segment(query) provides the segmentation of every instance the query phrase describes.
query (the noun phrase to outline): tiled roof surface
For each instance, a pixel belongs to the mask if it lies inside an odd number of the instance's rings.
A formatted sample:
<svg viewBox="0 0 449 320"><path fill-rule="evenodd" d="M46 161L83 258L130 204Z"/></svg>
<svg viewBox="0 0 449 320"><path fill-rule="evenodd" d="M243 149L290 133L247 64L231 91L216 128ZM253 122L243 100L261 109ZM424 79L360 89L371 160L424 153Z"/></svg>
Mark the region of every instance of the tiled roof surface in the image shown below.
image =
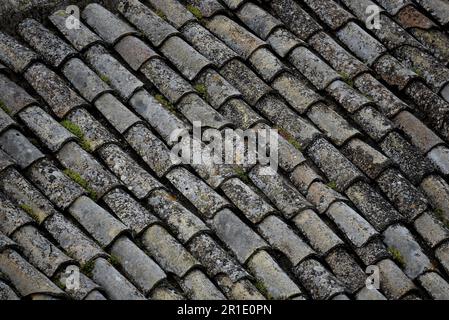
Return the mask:
<svg viewBox="0 0 449 320"><path fill-rule="evenodd" d="M82 9L80 30L66 29L66 12L59 11L41 21L26 19L17 26L17 35L0 34L0 299L320 299L449 299L449 1L349 0L278 0L255 2L243 0L122 0L111 11L94 2ZM203 126L223 130L227 128L279 128L280 170L274 176L263 175L261 166L190 165L176 166L170 161L170 134L176 129L190 131L193 121L201 121ZM366 28L367 6L381 5L380 30ZM78 265L82 271L78 290L65 287L65 269ZM365 268L375 265L380 271L380 290L367 289Z"/></svg>

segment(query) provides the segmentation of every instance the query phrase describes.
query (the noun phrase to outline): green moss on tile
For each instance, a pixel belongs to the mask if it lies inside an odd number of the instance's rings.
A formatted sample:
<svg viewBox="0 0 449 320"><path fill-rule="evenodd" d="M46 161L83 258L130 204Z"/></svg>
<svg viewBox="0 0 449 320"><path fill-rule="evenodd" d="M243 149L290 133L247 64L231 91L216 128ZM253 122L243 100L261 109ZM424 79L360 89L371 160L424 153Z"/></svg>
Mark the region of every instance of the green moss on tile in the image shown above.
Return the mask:
<svg viewBox="0 0 449 320"><path fill-rule="evenodd" d="M156 100L163 106L170 111L175 112L177 112L176 111L172 103L167 100L164 96L160 94L156 94L155 97Z"/></svg>
<svg viewBox="0 0 449 320"><path fill-rule="evenodd" d="M167 20L167 16L165 14L162 10L156 10L156 11L155 13L162 19L166 21Z"/></svg>
<svg viewBox="0 0 449 320"><path fill-rule="evenodd" d="M119 258L114 255L110 255L109 259L108 257L108 262L114 266L114 267L118 267L120 266L120 262Z"/></svg>
<svg viewBox="0 0 449 320"><path fill-rule="evenodd" d="M445 227L449 229L449 221L444 215L444 214L443 210L438 208L439 209L435 209L434 212L436 216L445 226Z"/></svg>
<svg viewBox="0 0 449 320"><path fill-rule="evenodd" d="M6 105L3 101L0 100L0 107L6 114L11 115L12 112L11 111Z"/></svg>
<svg viewBox="0 0 449 320"><path fill-rule="evenodd" d="M199 8L192 5L187 5L187 9L199 20L201 20L203 19L203 15L200 9Z"/></svg>
<svg viewBox="0 0 449 320"><path fill-rule="evenodd" d="M31 217L36 221L39 221L39 217L38 214L35 213L34 209L30 206L25 204L21 204L20 207L23 211L24 211Z"/></svg>
<svg viewBox="0 0 449 320"><path fill-rule="evenodd" d="M241 180L246 184L250 184L251 182L251 180L248 175L247 172L245 172L243 168L239 166L238 165L235 169L235 171L237 175L240 179Z"/></svg>
<svg viewBox="0 0 449 320"><path fill-rule="evenodd" d="M393 247L390 247L388 250L388 251L391 255L394 261L398 263L401 267L405 267L405 260L400 251L397 249Z"/></svg>
<svg viewBox="0 0 449 320"><path fill-rule="evenodd" d="M101 80L107 84L110 85L111 83L111 81L109 77L105 75L100 75Z"/></svg>
<svg viewBox="0 0 449 320"><path fill-rule="evenodd" d="M350 75L349 74L342 72L344 73L340 73L340 77L341 76L343 81L347 83L350 87L354 87L354 82Z"/></svg>
<svg viewBox="0 0 449 320"><path fill-rule="evenodd" d="M68 120L62 120L61 125L78 138L81 147L88 152L92 152L93 150L92 146L89 140L85 137L84 133L80 127L72 122Z"/></svg>
<svg viewBox="0 0 449 320"><path fill-rule="evenodd" d="M203 84L198 84L194 86L195 89L198 93L203 99L207 100L207 89L205 85Z"/></svg>
<svg viewBox="0 0 449 320"><path fill-rule="evenodd" d="M95 262L96 261L92 260L87 262L81 267L80 271L88 277L91 278L92 276L93 271L95 267Z"/></svg>
<svg viewBox="0 0 449 320"><path fill-rule="evenodd" d="M60 289L65 290L66 288L66 286L64 282L59 279L56 279L54 282Z"/></svg>
<svg viewBox="0 0 449 320"><path fill-rule="evenodd" d="M256 279L255 286L259 292L263 294L268 300L273 300L273 297L269 294L267 289L265 285L262 281Z"/></svg>
<svg viewBox="0 0 449 320"><path fill-rule="evenodd" d="M337 190L337 186L335 182L333 181L332 181L328 183L327 186L332 189L335 190Z"/></svg>
<svg viewBox="0 0 449 320"><path fill-rule="evenodd" d="M302 147L300 143L288 132L285 130L281 128L275 128L277 129L280 136L282 137L294 147L298 150L301 151L302 151Z"/></svg>
<svg viewBox="0 0 449 320"><path fill-rule="evenodd" d="M92 200L97 201L98 197L97 193L90 187L87 181L83 178L82 178L80 174L70 169L66 169L65 171L64 169L64 173L75 182L81 186L81 187L87 191Z"/></svg>

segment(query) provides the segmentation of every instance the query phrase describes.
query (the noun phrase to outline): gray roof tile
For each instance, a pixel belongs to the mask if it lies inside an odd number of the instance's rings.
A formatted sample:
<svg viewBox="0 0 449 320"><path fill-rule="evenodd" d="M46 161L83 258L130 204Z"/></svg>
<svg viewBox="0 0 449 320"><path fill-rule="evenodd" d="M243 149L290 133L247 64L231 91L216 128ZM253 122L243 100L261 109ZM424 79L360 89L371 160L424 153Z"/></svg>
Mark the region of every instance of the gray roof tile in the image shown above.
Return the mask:
<svg viewBox="0 0 449 320"><path fill-rule="evenodd" d="M432 204L434 208L438 209L443 215L446 219L449 218L449 186L447 182L443 179L441 177L432 175L423 180L420 186Z"/></svg>
<svg viewBox="0 0 449 320"><path fill-rule="evenodd" d="M351 293L354 293L360 289L366 287L366 274L358 264L354 258L344 249L337 249L328 255L325 260L329 265L332 271L339 280L349 289Z"/></svg>
<svg viewBox="0 0 449 320"><path fill-rule="evenodd" d="M430 247L434 248L442 242L449 238L449 232L448 228L431 213L429 212L424 212L419 218L414 221L414 226L417 231Z"/></svg>
<svg viewBox="0 0 449 320"><path fill-rule="evenodd" d="M410 4L411 4L411 0L378 0L377 2L389 12L390 14L395 15L397 14L399 10Z"/></svg>
<svg viewBox="0 0 449 320"><path fill-rule="evenodd" d="M415 73L405 67L396 59L389 54L383 56L376 61L373 66L374 70L379 74L379 76L391 86L400 89L398 90L403 90L411 80L416 78L417 76Z"/></svg>
<svg viewBox="0 0 449 320"><path fill-rule="evenodd" d="M438 136L423 123L411 113L407 111L403 111L395 117L395 122L401 130L403 130L414 145L419 148L422 153L425 154L437 145L444 143Z"/></svg>
<svg viewBox="0 0 449 320"><path fill-rule="evenodd" d="M340 41L344 43L349 49L352 52L360 59L364 62L370 65L387 50L382 44L372 37L364 30L354 22L349 22L348 24L338 31L337 30L336 34Z"/></svg>
<svg viewBox="0 0 449 320"><path fill-rule="evenodd" d="M449 70L432 56L416 48L409 46L405 46L399 48L394 51L396 57L398 57L405 66L419 74L430 86L434 91L439 92L449 81Z"/></svg>
<svg viewBox="0 0 449 320"><path fill-rule="evenodd" d="M422 157L416 149L397 133L390 133L380 145L385 154L391 158L401 169L414 184L418 184L428 174L432 171L432 165L428 160Z"/></svg>
<svg viewBox="0 0 449 320"><path fill-rule="evenodd" d="M132 197L122 190L117 189L110 192L104 196L103 200L114 214L127 226L132 229L135 233L139 234L144 231L148 227L160 221L152 214L136 201Z"/></svg>
<svg viewBox="0 0 449 320"><path fill-rule="evenodd" d="M286 218L290 219L304 210L313 207L310 203L290 184L286 178L278 174L272 175L264 175L264 167L258 165L250 172L249 176L253 182L273 203L283 214Z"/></svg>
<svg viewBox="0 0 449 320"><path fill-rule="evenodd" d="M69 45L37 21L32 19L27 19L18 25L18 32L40 55L43 59L51 65L58 68L70 57L76 54L76 51Z"/></svg>
<svg viewBox="0 0 449 320"><path fill-rule="evenodd" d="M425 289L430 295L433 299L438 300L449 300L449 284L437 273L433 272L429 272L421 276L418 281Z"/></svg>
<svg viewBox="0 0 449 320"><path fill-rule="evenodd" d="M357 75L368 70L366 66L351 54L342 47L330 36L324 32L320 32L315 35L308 40L309 44L338 72L346 77L352 78Z"/></svg>
<svg viewBox="0 0 449 320"><path fill-rule="evenodd" d="M163 14L165 19L175 26L174 27L178 29L190 21L195 21L196 19L194 15L190 12L179 2L175 0L150 0L146 2L148 2L154 9Z"/></svg>
<svg viewBox="0 0 449 320"><path fill-rule="evenodd" d="M60 170L56 166L54 163L45 159L38 162L30 168L28 177L55 205L63 210L67 208L79 197L86 193L78 184L74 182Z"/></svg>
<svg viewBox="0 0 449 320"><path fill-rule="evenodd" d="M249 59L250 63L266 82L269 83L278 75L284 71L288 70L286 66L270 51L266 48L260 48L253 53Z"/></svg>
<svg viewBox="0 0 449 320"><path fill-rule="evenodd" d="M136 113L137 113L149 123L154 130L158 132L158 133L166 143L170 145L173 143L170 139L172 133L176 131L181 132L187 132L189 129L189 125L179 118L178 115L162 105L159 101L145 90L141 90L134 94L129 103Z"/></svg>
<svg viewBox="0 0 449 320"><path fill-rule="evenodd" d="M314 252L287 224L273 214L265 219L257 226L261 234L274 249L278 250L287 256L294 267L305 259L314 254Z"/></svg>
<svg viewBox="0 0 449 320"><path fill-rule="evenodd" d="M142 41L138 38L134 36L127 36L119 41L114 48L119 54L128 64L132 69L136 71L140 69L143 64L151 59L160 56Z"/></svg>
<svg viewBox="0 0 449 320"><path fill-rule="evenodd" d="M204 18L208 18L216 14L216 13L225 9L218 1L214 0L186 0L186 2L195 8L199 9L201 13Z"/></svg>
<svg viewBox="0 0 449 320"><path fill-rule="evenodd" d="M16 125L15 121L2 109L0 109L0 134L4 131L5 131L12 127Z"/></svg>
<svg viewBox="0 0 449 320"><path fill-rule="evenodd" d="M23 298L34 294L45 294L53 296L64 296L63 292L43 274L36 269L21 256L16 251L8 250L0 253L0 271L5 274Z"/></svg>
<svg viewBox="0 0 449 320"><path fill-rule="evenodd" d="M21 247L25 257L35 266L48 277L52 277L61 266L74 262L53 244L46 239L34 226L25 226L15 232L13 236L13 240L18 243Z"/></svg>
<svg viewBox="0 0 449 320"><path fill-rule="evenodd" d="M329 86L332 82L340 78L340 75L334 70L325 62L322 60L311 51L305 47L301 46L293 50L290 54L289 59L294 66L319 90L322 90Z"/></svg>
<svg viewBox="0 0 449 320"><path fill-rule="evenodd" d="M165 41L162 45L160 49L163 54L172 62L183 75L185 77L190 81L197 77L200 72L211 64L208 59L203 56L179 37L175 36Z"/></svg>
<svg viewBox="0 0 449 320"><path fill-rule="evenodd" d="M299 4L292 0L275 0L270 3L271 7L288 28L300 38L303 40L305 40L315 33L321 30L322 28L308 13L299 6Z"/></svg>
<svg viewBox="0 0 449 320"><path fill-rule="evenodd" d="M38 160L43 158L44 156L41 151L34 146L23 134L13 128L4 133L0 137L0 145L3 150L16 162L19 167L23 169L28 167L32 164Z"/></svg>
<svg viewBox="0 0 449 320"><path fill-rule="evenodd" d="M315 206L319 213L323 213L326 212L330 205L337 201L347 201L348 199L334 190L330 187L326 185L319 181L312 183L307 191L307 199Z"/></svg>
<svg viewBox="0 0 449 320"><path fill-rule="evenodd" d="M142 121L114 96L112 94L106 93L97 99L94 104L98 110L119 133L123 134L127 131L133 126Z"/></svg>
<svg viewBox="0 0 449 320"><path fill-rule="evenodd" d="M111 245L119 235L126 231L125 225L123 224L89 198L82 196L73 203L68 210L71 215L82 225L97 242L104 247Z"/></svg>
<svg viewBox="0 0 449 320"><path fill-rule="evenodd" d="M414 279L424 273L433 269L433 267L430 261L424 253L422 249L408 229L400 225L393 225L383 232L384 241L390 250L396 250L402 258L404 271L409 278Z"/></svg>
<svg viewBox="0 0 449 320"><path fill-rule="evenodd" d="M239 91L233 87L230 83L214 70L208 69L203 71L197 81L197 87L203 87L204 85L205 93L204 91L205 98L215 109L219 109L223 104L233 98L239 97L241 95Z"/></svg>
<svg viewBox="0 0 449 320"><path fill-rule="evenodd" d="M262 39L266 39L274 29L283 25L280 21L264 10L260 7L252 3L247 3L238 10L237 15L240 20L245 24L257 35Z"/></svg>
<svg viewBox="0 0 449 320"><path fill-rule="evenodd" d="M157 264L129 239L126 237L121 237L114 242L114 243L111 247L111 252L118 261L118 262L122 267L126 276L136 285L136 287L146 294L150 292L153 287L166 278L166 274Z"/></svg>
<svg viewBox="0 0 449 320"><path fill-rule="evenodd" d="M213 62L215 66L222 67L224 64L238 56L238 54L232 50L208 30L199 24L197 23L190 23L183 28L182 32L184 36L191 44L196 50Z"/></svg>
<svg viewBox="0 0 449 320"><path fill-rule="evenodd" d="M357 77L354 81L354 85L359 91L375 101L380 108L380 109L386 116L390 117L396 114L402 110L407 109L408 105L400 100L399 98L390 91L371 75L367 73Z"/></svg>
<svg viewBox="0 0 449 320"><path fill-rule="evenodd" d="M338 279L331 273L320 263L316 260L310 259L300 264L296 269L296 274L305 288L311 295L315 299L321 300L330 299L337 295L346 291L346 290Z"/></svg>
<svg viewBox="0 0 449 320"><path fill-rule="evenodd" d="M324 182L324 180L308 163L303 163L296 167L296 168L290 175L290 179L297 189L302 193L307 193L308 189L313 182L318 181Z"/></svg>
<svg viewBox="0 0 449 320"><path fill-rule="evenodd" d="M101 147L107 144L117 142L117 140L111 132L109 131L98 121L89 113L84 109L76 109L68 115L66 119L69 126L72 124L79 128L83 135L80 140L85 147L92 151L96 151Z"/></svg>
<svg viewBox="0 0 449 320"><path fill-rule="evenodd" d="M319 216L315 212L311 210L306 210L294 217L293 221L298 228L301 232L308 240L312 247L319 253L325 255L333 249L339 246L343 245L343 242L325 222L321 220Z"/></svg>
<svg viewBox="0 0 449 320"><path fill-rule="evenodd" d="M114 44L120 39L127 35L136 34L135 28L133 28L100 5L95 3L91 3L86 7L82 13L82 17L91 28L102 38L109 44Z"/></svg>
<svg viewBox="0 0 449 320"><path fill-rule="evenodd" d="M366 266L372 265L380 261L389 257L389 254L384 244L379 238L375 238L375 239L371 241L363 247L355 249L356 254Z"/></svg>
<svg viewBox="0 0 449 320"><path fill-rule="evenodd" d="M358 139L353 139L346 144L342 150L343 154L370 178L373 179L377 178L384 170L392 165L392 161L368 144Z"/></svg>
<svg viewBox="0 0 449 320"><path fill-rule="evenodd" d="M341 191L344 190L357 180L364 179L364 175L346 158L332 145L324 139L317 139L310 147L307 152L309 156L320 168L327 176L331 182L335 182L337 189Z"/></svg>
<svg viewBox="0 0 449 320"><path fill-rule="evenodd" d="M64 10L58 10L49 17L49 19L53 24L64 36L71 44L76 50L81 51L90 46L101 41L101 39L80 21L76 21L80 27L76 29L74 28L68 28L66 23L68 19L71 15Z"/></svg>
<svg viewBox="0 0 449 320"><path fill-rule="evenodd" d="M168 225L171 230L184 245L200 233L208 232L209 228L205 225L203 221L182 205L176 197L164 190L155 190L149 197L147 203L158 216Z"/></svg>
<svg viewBox="0 0 449 320"><path fill-rule="evenodd" d="M319 103L311 107L307 114L311 121L333 141L337 146L341 146L349 140L354 137L361 133L350 124L339 114L329 107L321 103Z"/></svg>
<svg viewBox="0 0 449 320"><path fill-rule="evenodd" d="M449 273L449 242L447 242L445 243L435 250L435 255L438 260L442 265L447 274L448 271Z"/></svg>
<svg viewBox="0 0 449 320"><path fill-rule="evenodd" d="M447 25L449 22L449 5L446 1L440 0L432 1L432 2L420 0L416 0L416 2L420 5L436 19L439 23L443 25Z"/></svg>
<svg viewBox="0 0 449 320"><path fill-rule="evenodd" d="M267 42L276 53L284 59L294 48L304 43L300 40L296 36L286 29L282 28L279 28L274 30L266 40Z"/></svg>
<svg viewBox="0 0 449 320"><path fill-rule="evenodd" d="M56 115L60 118L62 118L72 110L80 106L84 106L88 103L82 98L71 88L68 85L62 78L42 64L38 63L29 68L24 75L26 80L28 81L37 93L41 96Z"/></svg>
<svg viewBox="0 0 449 320"><path fill-rule="evenodd" d="M184 79L179 75L164 62L160 59L152 59L143 65L141 71L162 93L170 102L175 103L188 93L194 92L193 87Z"/></svg>
<svg viewBox="0 0 449 320"><path fill-rule="evenodd" d="M110 86L105 82L92 70L78 58L73 58L64 65L63 72L65 76L84 98L90 102L92 102L103 94L111 91Z"/></svg>
<svg viewBox="0 0 449 320"><path fill-rule="evenodd" d="M244 3L248 1L246 0L223 0L226 5L231 9L233 10L236 9Z"/></svg>
<svg viewBox="0 0 449 320"><path fill-rule="evenodd" d="M197 260L174 238L163 228L158 225L154 225L145 231L142 237L142 242L145 248L165 271L173 273L179 277L185 276L189 271L198 266Z"/></svg>
<svg viewBox="0 0 449 320"><path fill-rule="evenodd" d="M202 271L198 270L194 270L185 276L181 282L181 286L188 295L190 299L197 300L226 300L225 296L221 293Z"/></svg>
<svg viewBox="0 0 449 320"><path fill-rule="evenodd" d="M428 153L427 157L438 170L444 175L449 175L449 150L447 147L443 146L438 146Z"/></svg>
<svg viewBox="0 0 449 320"><path fill-rule="evenodd" d="M208 128L218 129L219 130L227 126L231 125L231 122L223 118L223 116L212 107L208 104L197 94L189 94L180 100L179 104L177 106L178 110L193 124L194 122L199 121L203 127Z"/></svg>
<svg viewBox="0 0 449 320"><path fill-rule="evenodd" d="M15 163L14 162L9 155L8 155L0 149L0 172L2 172L8 168L12 166L14 166Z"/></svg>
<svg viewBox="0 0 449 320"><path fill-rule="evenodd" d="M370 223L379 231L382 231L389 226L395 223L403 220L403 218L395 209L384 197L368 184L363 182L359 182L350 187L346 192L347 195L353 203Z"/></svg>
<svg viewBox="0 0 449 320"><path fill-rule="evenodd" d="M227 209L224 209L216 214L214 218L211 222L214 229L217 235L234 253L239 262L243 264L255 253L259 250L265 248L267 245L265 241L247 225L243 222L231 211Z"/></svg>
<svg viewBox="0 0 449 320"><path fill-rule="evenodd" d="M336 100L339 104L343 106L344 109L351 113L353 113L359 110L365 106L372 103L371 101L356 90L346 83L339 80L332 83L327 87L326 92Z"/></svg>
<svg viewBox="0 0 449 320"><path fill-rule="evenodd" d="M81 263L84 264L99 256L107 256L101 249L91 238L86 236L77 226L61 214L54 214L45 221L45 228L65 251Z"/></svg>
<svg viewBox="0 0 449 320"><path fill-rule="evenodd" d="M241 210L250 221L254 223L258 223L262 220L268 215L275 212L275 209L261 196L255 192L252 188L247 185L241 180L236 178L233 178L226 181L221 185L221 189L222 189L227 198L229 198L234 205Z"/></svg>
<svg viewBox="0 0 449 320"><path fill-rule="evenodd" d="M403 273L399 267L390 260L383 260L377 264L380 270L380 276L384 279L381 283L381 288L387 297L391 299L398 299L404 296L409 293L416 288L412 281Z"/></svg>
<svg viewBox="0 0 449 320"><path fill-rule="evenodd" d="M312 141L321 135L320 131L317 129L308 121L299 116L294 112L279 98L273 95L268 95L260 100L257 106L257 109L278 127L281 128L281 135L283 135L289 140L293 141L295 140L299 142L302 148L306 148Z"/></svg>
<svg viewBox="0 0 449 320"><path fill-rule="evenodd" d="M9 115L14 116L25 108L29 106L37 103L37 101L32 97L23 89L16 84L5 76L0 74L0 98L2 109L2 113L6 111Z"/></svg>
<svg viewBox="0 0 449 320"><path fill-rule="evenodd" d="M324 23L332 29L335 30L343 26L349 21L354 18L351 14L336 3L331 0L305 0L305 2L318 16Z"/></svg>
<svg viewBox="0 0 449 320"><path fill-rule="evenodd" d="M94 46L87 51L85 55L88 62L99 75L115 90L117 91L121 98L126 101L138 90L143 87L143 83L139 79L126 69L123 65L110 55L104 47L98 46Z"/></svg>
<svg viewBox="0 0 449 320"><path fill-rule="evenodd" d="M20 73L24 72L31 64L33 62L38 59L37 54L33 51L20 43L15 39L9 35L2 32L0 32L0 60L15 72Z"/></svg>
<svg viewBox="0 0 449 320"><path fill-rule="evenodd" d="M53 152L57 152L67 142L75 139L75 136L66 129L42 109L36 106L31 106L20 113L19 117L26 125L43 143L47 147Z"/></svg>
<svg viewBox="0 0 449 320"><path fill-rule="evenodd" d="M255 277L257 282L265 289L265 295L270 299L275 299L279 300L292 298L302 293L298 286L294 283L269 254L265 251L260 251L253 256L248 262L248 268Z"/></svg>
<svg viewBox="0 0 449 320"><path fill-rule="evenodd" d="M239 99L231 99L224 104L220 109L220 113L228 120L229 120L237 127L245 130L253 126L258 123L264 122L263 118L259 115L247 104L243 100Z"/></svg>
<svg viewBox="0 0 449 320"><path fill-rule="evenodd" d="M118 11L132 24L140 31L144 34L147 39L156 47L160 46L167 38L178 33L176 29L166 22L154 12L137 0L125 0L119 2Z"/></svg>
<svg viewBox="0 0 449 320"><path fill-rule="evenodd" d="M417 189L407 180L402 176L398 170L394 169L387 169L377 180L379 186L400 212L408 218L413 219L426 210L428 201L421 192Z"/></svg>
<svg viewBox="0 0 449 320"><path fill-rule="evenodd" d="M293 75L288 73L284 73L275 79L273 83L272 82L272 87L278 91L287 101L295 110L302 114L313 104L323 99L315 92L310 88L303 83L299 78Z"/></svg>
<svg viewBox="0 0 449 320"><path fill-rule="evenodd" d="M76 180L78 175L84 180L88 187L92 196L100 198L109 191L120 184L117 178L112 173L108 171L100 164L98 160L84 150L78 145L75 143L71 142L66 144L56 156L61 163L67 170L67 174L74 176Z"/></svg>
<svg viewBox="0 0 449 320"><path fill-rule="evenodd" d="M73 298L76 300L83 300L90 294L94 295L96 294L98 298L103 297L103 300L107 299L97 290L101 290L100 286L93 282L92 280L82 273L79 273L79 284L78 288L70 288L65 287L65 291ZM71 265L57 275L55 281L65 284L65 283L69 283L70 279L68 277L70 272L72 272L75 270L79 270L79 267L75 266L76 265Z"/></svg>
<svg viewBox="0 0 449 320"><path fill-rule="evenodd" d="M1 281L0 282L0 299L4 301L10 301L19 300L19 298L15 292L5 283Z"/></svg>
<svg viewBox="0 0 449 320"><path fill-rule="evenodd" d="M175 168L168 173L166 177L199 211L203 215L207 218L213 218L216 212L220 211L225 207L229 205L229 202L223 198L206 184L184 168Z"/></svg>
<svg viewBox="0 0 449 320"><path fill-rule="evenodd" d="M225 43L232 49L245 59L248 59L254 51L259 48L266 45L266 43L239 25L229 18L223 15L217 15L206 23L207 28Z"/></svg>
<svg viewBox="0 0 449 320"><path fill-rule="evenodd" d="M132 147L142 158L159 177L161 177L169 171L173 165L170 155L170 151L165 144L161 141L144 125L139 124L132 127L126 134L126 138L128 142Z"/></svg>
<svg viewBox="0 0 449 320"><path fill-rule="evenodd" d="M387 300L377 289L371 290L365 287L366 288L363 288L357 293L356 298L357 300L366 301L383 301Z"/></svg>
<svg viewBox="0 0 449 320"><path fill-rule="evenodd" d="M249 104L254 105L265 95L273 90L265 84L259 77L244 64L238 60L232 60L223 67L220 72L222 76L234 86L238 90L242 93L245 99Z"/></svg>
<svg viewBox="0 0 449 320"><path fill-rule="evenodd" d="M374 107L372 106L368 106L364 108L353 114L353 118L360 128L363 128L364 132L371 138L376 141L380 141L388 134L395 129L395 125L385 116Z"/></svg>
<svg viewBox="0 0 449 320"><path fill-rule="evenodd" d="M378 235L376 231L366 220L350 207L346 204L342 202L336 202L330 206L326 213L334 222L337 226L354 246L359 248L364 246L370 240L374 237Z"/></svg>
<svg viewBox="0 0 449 320"><path fill-rule="evenodd" d="M10 236L16 231L23 226L32 222L32 219L28 216L26 212L20 209L7 199L4 195L0 193L0 202L1 212L0 231L7 236Z"/></svg>
<svg viewBox="0 0 449 320"><path fill-rule="evenodd" d="M132 194L139 199L143 199L156 189L163 188L163 185L154 178L133 159L123 150L118 146L114 144L110 144L99 150L99 155L110 170L116 175Z"/></svg>
<svg viewBox="0 0 449 320"><path fill-rule="evenodd" d="M92 275L93 280L102 286L102 288L107 294L111 299L120 300L143 300L146 298L137 289L106 260L102 258L98 258L100 259L95 260Z"/></svg>

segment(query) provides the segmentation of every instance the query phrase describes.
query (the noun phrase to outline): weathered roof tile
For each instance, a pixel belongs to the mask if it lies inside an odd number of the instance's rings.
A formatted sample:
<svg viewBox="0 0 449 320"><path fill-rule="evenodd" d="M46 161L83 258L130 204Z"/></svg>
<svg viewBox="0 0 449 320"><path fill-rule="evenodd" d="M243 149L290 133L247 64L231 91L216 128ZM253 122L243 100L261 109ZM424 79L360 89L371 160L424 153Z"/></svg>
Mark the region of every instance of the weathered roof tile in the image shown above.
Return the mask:
<svg viewBox="0 0 449 320"><path fill-rule="evenodd" d="M29 167L31 164L44 157L41 151L34 146L23 134L13 128L4 133L0 137L0 145L3 150L23 169Z"/></svg>
<svg viewBox="0 0 449 320"><path fill-rule="evenodd" d="M31 64L33 62L38 59L37 54L17 41L17 40L10 36L0 31L0 60L13 70L18 73L23 73Z"/></svg>

